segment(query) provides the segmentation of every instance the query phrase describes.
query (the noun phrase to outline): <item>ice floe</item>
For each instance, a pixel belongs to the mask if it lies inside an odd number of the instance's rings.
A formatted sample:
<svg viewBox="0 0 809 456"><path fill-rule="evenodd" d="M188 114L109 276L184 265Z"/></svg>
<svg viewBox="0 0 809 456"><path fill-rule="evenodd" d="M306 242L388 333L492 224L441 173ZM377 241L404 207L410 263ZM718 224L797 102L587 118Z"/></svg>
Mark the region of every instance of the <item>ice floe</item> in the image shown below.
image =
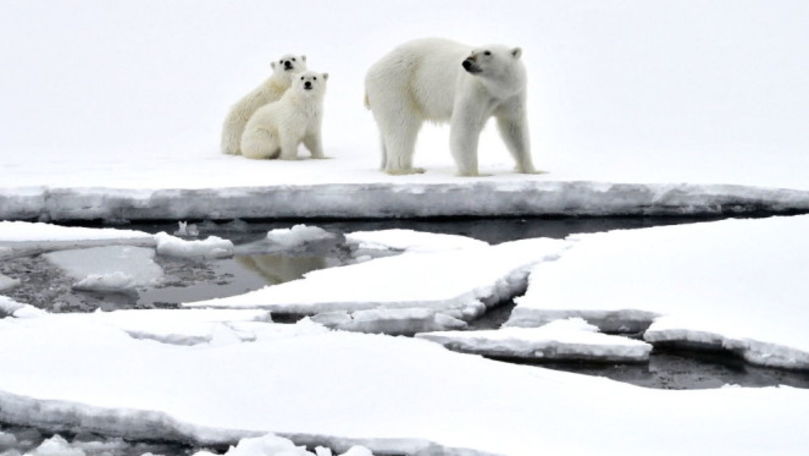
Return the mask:
<svg viewBox="0 0 809 456"><path fill-rule="evenodd" d="M154 261L155 251L150 248L127 246L105 246L58 251L43 254L47 260L64 271L69 276L77 281L76 286L80 288L101 289L110 291L115 289L126 290L138 286L153 285L163 277L163 269Z"/></svg>
<svg viewBox="0 0 809 456"><path fill-rule="evenodd" d="M571 361L575 360L623 362L640 362L648 360L652 348L650 344L620 336L601 334L596 327L579 318L553 321L538 328L522 328L514 327L491 330L434 332L417 334L416 337L439 343L452 350L489 356L538 360Z"/></svg>
<svg viewBox="0 0 809 456"><path fill-rule="evenodd" d="M25 251L42 251L81 247L116 244L127 244L145 246L151 246L156 245L152 235L141 231L104 228L69 227L45 223L35 223L15 221L0 221L0 257L7 256L18 250Z"/></svg>
<svg viewBox="0 0 809 456"><path fill-rule="evenodd" d="M268 232L266 237L269 241L287 249L301 245L305 243L331 239L335 238L335 235L317 226L310 226L299 224L289 228L285 228L275 229Z"/></svg>
<svg viewBox="0 0 809 456"><path fill-rule="evenodd" d="M15 279L7 276L1 273L0 274L0 292L14 288L20 284L19 279Z"/></svg>
<svg viewBox="0 0 809 456"><path fill-rule="evenodd" d="M555 259L569 245L565 241L546 239L531 239L445 252L407 253L396 256L376 259L362 263L310 272L304 278L233 297L186 303L187 307L261 308L280 313L311 315L323 312L364 310L378 308L428 308L440 311L459 319L468 320L482 314L487 307L517 294L525 288L527 270L536 263Z"/></svg>
<svg viewBox="0 0 809 456"><path fill-rule="evenodd" d="M402 308L400 309L382 309L360 310L352 312L339 311L319 313L313 316L311 320L330 328L348 331L368 333L381 333L391 335L413 335L420 332L431 331L443 331L459 329L464 329L468 326L466 322L432 309L424 308Z"/></svg>
<svg viewBox="0 0 809 456"><path fill-rule="evenodd" d="M214 236L210 236L203 240L185 240L168 234L164 232L160 232L154 236L157 243L156 249L158 254L162 255L185 258L225 258L233 255L234 244L231 241Z"/></svg>
<svg viewBox="0 0 809 456"><path fill-rule="evenodd" d="M453 250L489 245L486 242L464 236L424 232L406 229L390 229L374 231L359 231L346 234L346 239L357 244L360 248L371 249L389 249L413 252L423 252Z"/></svg>
<svg viewBox="0 0 809 456"><path fill-rule="evenodd" d="M730 388L690 391L651 390L598 378L492 361L481 357L451 352L432 342L406 338L323 330L305 322L300 330L265 339L221 345L178 346L133 338L121 329L75 318L0 319L0 421L66 432L80 429L130 439L146 438L189 442L222 443L272 432L301 444L303 440L343 452L356 443L375 451L392 443L374 438L402 439L394 446L420 448L426 452L390 451L394 454L456 454L408 440L417 437L450 447L462 447L504 455L569 454L625 455L628 450L652 454L694 454L737 455L759 447L766 454L799 454L809 443L809 437L801 431L809 401L807 391L793 388ZM342 449L317 436L341 436Z"/></svg>
<svg viewBox="0 0 809 456"><path fill-rule="evenodd" d="M809 295L809 283L804 275L809 268L809 215L760 219L744 219L575 236L573 246L558 261L538 264L532 271L527 294L519 298L508 324L515 326L536 326L557 318L579 316L607 330L643 330L651 323L645 340L732 350L753 363L790 368L809 368L809 334L806 330L809 312L805 297Z"/></svg>

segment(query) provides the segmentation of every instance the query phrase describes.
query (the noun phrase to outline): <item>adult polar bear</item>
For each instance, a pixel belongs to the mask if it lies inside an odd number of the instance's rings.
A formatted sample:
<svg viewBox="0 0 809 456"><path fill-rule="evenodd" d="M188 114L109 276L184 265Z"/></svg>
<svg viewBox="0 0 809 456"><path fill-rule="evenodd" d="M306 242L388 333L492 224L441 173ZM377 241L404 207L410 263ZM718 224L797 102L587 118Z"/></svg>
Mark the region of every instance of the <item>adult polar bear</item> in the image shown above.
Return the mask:
<svg viewBox="0 0 809 456"><path fill-rule="evenodd" d="M405 43L395 49L371 67L366 76L366 105L373 113L381 134L382 150L382 169L389 174L403 174L422 173L424 169L414 168L412 162L417 135L424 121L451 122L450 148L461 176L478 176L477 148L480 133L490 116L496 117L499 130L506 145L516 162L516 171L523 173L535 173L531 158L525 106L526 76L520 49L496 45L475 48L444 39L428 38Z"/></svg>

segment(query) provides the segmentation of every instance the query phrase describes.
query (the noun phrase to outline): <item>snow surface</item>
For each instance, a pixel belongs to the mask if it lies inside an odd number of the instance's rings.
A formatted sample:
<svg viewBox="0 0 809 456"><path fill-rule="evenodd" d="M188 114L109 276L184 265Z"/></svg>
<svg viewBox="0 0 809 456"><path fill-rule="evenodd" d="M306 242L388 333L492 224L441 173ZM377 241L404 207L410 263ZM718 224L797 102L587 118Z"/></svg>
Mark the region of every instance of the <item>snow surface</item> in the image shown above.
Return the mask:
<svg viewBox="0 0 809 456"><path fill-rule="evenodd" d="M91 324L120 329L136 339L147 339L169 344L190 345L213 342L217 338L221 340L229 335L233 336L233 341L254 340L256 331L262 331L265 337L276 333L285 334L285 331L302 331L303 327L292 327L288 325L264 325L260 323L271 323L271 317L268 311L254 310L203 309L174 310L168 309L140 309L136 310L97 311L90 313L68 313L50 314L43 312L39 315L67 325L73 322L80 324Z"/></svg>
<svg viewBox="0 0 809 456"><path fill-rule="evenodd" d="M491 330L432 332L417 334L416 337L439 343L452 350L489 356L522 358L540 360L576 360L630 362L638 362L647 361L652 348L651 344L619 336L601 334L596 327L579 318L573 318L562 320L557 320L536 328L522 328L514 327Z"/></svg>
<svg viewBox="0 0 809 456"><path fill-rule="evenodd" d="M43 255L47 260L64 271L69 276L77 280L76 285L80 288L89 288L93 289L121 287L123 289L129 289L138 286L152 285L160 280L163 276L162 268L154 261L155 251L150 248L127 246L106 246L51 252Z"/></svg>
<svg viewBox="0 0 809 456"><path fill-rule="evenodd" d="M164 232L160 232L154 236L157 243L156 249L158 254L168 256L187 258L224 258L232 256L234 245L230 240L223 239L216 236L210 236L204 240L185 240L168 234Z"/></svg>
<svg viewBox="0 0 809 456"><path fill-rule="evenodd" d="M654 321L646 336L647 341L690 343L734 350L753 363L792 368L809 368L809 336L805 323L809 318L809 308L806 304L809 288L805 275L809 265L809 215L760 219L744 219L574 236L574 244L558 261L538 264L531 273L527 294L519 298L508 324L515 326L535 326L559 317L580 316L602 327L635 329Z"/></svg>
<svg viewBox="0 0 809 456"><path fill-rule="evenodd" d="M680 455L801 454L809 442L803 418L809 404L808 391L790 388L725 388L709 390L673 391L647 389L599 378L491 361L478 356L453 353L434 343L415 339L311 329L316 325L303 324L300 331L279 337L225 345L176 346L132 338L119 329L77 319L0 319L0 418L4 422L67 430L80 428L122 437L217 442L274 432L285 437L299 433L357 439L383 437L404 439L416 437L447 445L516 456L541 454L624 455L629 451L645 454ZM362 444L377 452L372 439Z"/></svg>
<svg viewBox="0 0 809 456"><path fill-rule="evenodd" d="M360 248L373 249L389 249L413 252L422 252L452 250L484 246L488 245L486 242L464 236L416 231L407 229L389 229L374 231L357 231L345 235L347 240L358 244Z"/></svg>
<svg viewBox="0 0 809 456"><path fill-rule="evenodd" d="M267 287L238 296L186 303L187 307L260 308L275 312L312 315L320 312L364 310L378 308L428 308L446 313L456 318L467 320L483 313L487 307L513 295L524 288L527 270L536 263L555 259L569 244L565 241L546 239L531 239L505 243L495 246L484 246L453 251L418 253L406 253L396 256L380 258L357 264L309 272L301 279Z"/></svg>
<svg viewBox="0 0 809 456"><path fill-rule="evenodd" d="M413 335L420 332L433 331L443 331L468 328L466 322L432 309L424 308L402 308L400 309L380 309L362 310L351 312L338 311L319 313L311 317L312 321L330 328L348 331L368 333L379 333L391 335Z"/></svg>
<svg viewBox="0 0 809 456"><path fill-rule="evenodd" d="M153 246L155 242L152 235L141 231L104 228L69 227L43 223L34 223L15 221L0 221L0 249L23 250L32 250L39 249L50 250L84 246L118 244L127 244Z"/></svg>
<svg viewBox="0 0 809 456"><path fill-rule="evenodd" d="M807 145L809 141L803 119L809 118L809 87L806 83L809 11L801 0L786 0L771 4L722 0L706 5L694 2L515 1L494 11L486 1L447 0L439 6L420 0L406 8L349 0L327 9L306 4L199 1L190 15L186 2L159 5L147 14L137 6L93 0L83 9L35 0L8 5L0 22L0 39L11 44L0 50L0 60L14 63L14 70L0 75L0 121L6 132L0 140L0 218L104 219L348 216L569 213L722 211L743 203L755 208L808 206L806 192L785 198L777 193L722 186L678 186L682 182L809 189ZM492 177L466 179L455 177L446 127L424 126L414 164L428 169L424 175L390 177L379 172L378 133L371 115L363 106L363 77L369 66L397 44L435 34L477 45L494 41L521 47L529 76L528 111L534 159L549 174L526 176L512 174L513 163L492 124L482 132L480 144L481 171ZM310 66L332 74L324 115L324 147L331 160L256 161L218 153L220 127L230 105L270 74L269 62L287 52L307 53ZM270 46L255 46L267 40L266 22L281 15L298 19L277 26ZM602 183L676 184L620 187L599 199ZM667 198L653 199L668 189Z"/></svg>

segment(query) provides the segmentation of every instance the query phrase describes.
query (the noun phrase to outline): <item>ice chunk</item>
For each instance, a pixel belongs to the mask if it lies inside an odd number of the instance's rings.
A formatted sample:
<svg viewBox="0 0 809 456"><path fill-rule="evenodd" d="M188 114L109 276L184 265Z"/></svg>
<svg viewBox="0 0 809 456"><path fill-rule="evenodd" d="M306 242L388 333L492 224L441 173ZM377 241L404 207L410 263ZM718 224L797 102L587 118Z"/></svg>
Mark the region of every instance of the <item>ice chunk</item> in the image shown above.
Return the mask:
<svg viewBox="0 0 809 456"><path fill-rule="evenodd" d="M508 325L532 326L560 317L580 316L606 330L623 325L641 330L655 321L645 337L648 342L687 345L704 345L736 351L752 363L791 368L809 368L809 335L805 323L809 318L809 308L806 304L809 288L805 274L809 266L809 215L756 219L741 219L574 236L573 246L558 261L538 264L532 271L527 293L519 298Z"/></svg>
<svg viewBox="0 0 809 456"><path fill-rule="evenodd" d="M186 258L224 258L232 256L234 245L230 240L223 239L215 236L211 236L204 240L185 240L162 232L155 235L157 243L157 253L162 255Z"/></svg>
<svg viewBox="0 0 809 456"><path fill-rule="evenodd" d="M410 253L371 260L363 263L311 272L301 279L265 288L239 296L183 304L188 307L263 308L277 312L309 315L337 310L352 311L379 308L430 308L464 320L478 316L488 307L525 289L527 271L536 263L554 259L569 245L565 241L546 239L532 239L444 252Z"/></svg>
<svg viewBox="0 0 809 456"><path fill-rule="evenodd" d="M162 268L154 262L155 251L148 248L126 246L108 246L52 252L44 255L46 259L63 270L66 274L75 279L80 283L91 285L97 284L102 285L117 282L126 281L126 277L131 278L130 286L142 286L151 285L159 281L163 275Z"/></svg>
<svg viewBox="0 0 809 456"><path fill-rule="evenodd" d="M0 319L8 316L16 318L33 318L47 315L46 311L39 309L28 304L19 303L8 297L0 295Z"/></svg>
<svg viewBox="0 0 809 456"><path fill-rule="evenodd" d="M367 333L382 333L392 335L412 335L419 332L432 331L442 331L456 329L464 329L468 326L464 321L432 309L422 308L403 308L401 309L378 309L349 312L338 311L321 313L311 317L312 321L334 329Z"/></svg>
<svg viewBox="0 0 809 456"><path fill-rule="evenodd" d="M11 289L17 287L20 283L19 279L15 279L4 275L0 272L0 292Z"/></svg>
<svg viewBox="0 0 809 456"><path fill-rule="evenodd" d="M453 250L465 248L478 247L488 245L486 242L464 236L423 232L406 229L390 229L375 231L358 231L346 235L346 239L357 244L362 248L375 249L392 249L396 250L425 252L434 251Z"/></svg>
<svg viewBox="0 0 809 456"><path fill-rule="evenodd" d="M127 244L149 246L155 245L151 235L141 231L104 228L68 227L44 223L35 223L16 221L0 221L0 249L6 252L0 252L0 258L8 255L15 250L26 249L33 250L37 249L46 250L113 244Z"/></svg>
<svg viewBox="0 0 809 456"><path fill-rule="evenodd" d="M334 234L315 226L310 226L299 224L287 229L276 229L272 230L267 233L267 239L286 248L294 247L308 242L312 242L332 239L336 236Z"/></svg>
<svg viewBox="0 0 809 456"><path fill-rule="evenodd" d="M648 360L652 347L649 343L618 336L607 335L598 332L598 328L579 318L573 318L564 320L558 320L537 328L503 328L495 330L433 332L419 334L415 336L439 343L453 350L490 356L520 358L542 360L577 360L627 362L639 362Z"/></svg>
<svg viewBox="0 0 809 456"><path fill-rule="evenodd" d="M74 284L73 288L79 290L84 290L108 292L133 290L136 286L136 281L132 276L123 272L117 271L112 273L100 274L90 274L85 277Z"/></svg>
<svg viewBox="0 0 809 456"><path fill-rule="evenodd" d="M56 435L44 441L35 449L29 453L25 456L86 456L86 453L82 449L71 446L64 438L59 435Z"/></svg>

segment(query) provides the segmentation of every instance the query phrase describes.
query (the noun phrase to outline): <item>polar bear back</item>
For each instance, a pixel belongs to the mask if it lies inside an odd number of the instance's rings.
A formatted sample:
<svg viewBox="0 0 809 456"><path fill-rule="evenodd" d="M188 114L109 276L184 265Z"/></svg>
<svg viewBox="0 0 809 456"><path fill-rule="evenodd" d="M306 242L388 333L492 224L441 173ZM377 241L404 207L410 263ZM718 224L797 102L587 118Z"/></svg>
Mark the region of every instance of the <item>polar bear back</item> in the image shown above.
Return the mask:
<svg viewBox="0 0 809 456"><path fill-rule="evenodd" d="M451 118L456 89L463 74L462 63L473 48L450 40L437 38L428 38L408 42L396 48L369 69L366 79L366 85L369 101L373 105L394 106L399 103L410 103L421 115L423 119L438 122L446 122ZM405 93L409 99L387 99L401 96ZM402 90L390 90L395 87Z"/></svg>

